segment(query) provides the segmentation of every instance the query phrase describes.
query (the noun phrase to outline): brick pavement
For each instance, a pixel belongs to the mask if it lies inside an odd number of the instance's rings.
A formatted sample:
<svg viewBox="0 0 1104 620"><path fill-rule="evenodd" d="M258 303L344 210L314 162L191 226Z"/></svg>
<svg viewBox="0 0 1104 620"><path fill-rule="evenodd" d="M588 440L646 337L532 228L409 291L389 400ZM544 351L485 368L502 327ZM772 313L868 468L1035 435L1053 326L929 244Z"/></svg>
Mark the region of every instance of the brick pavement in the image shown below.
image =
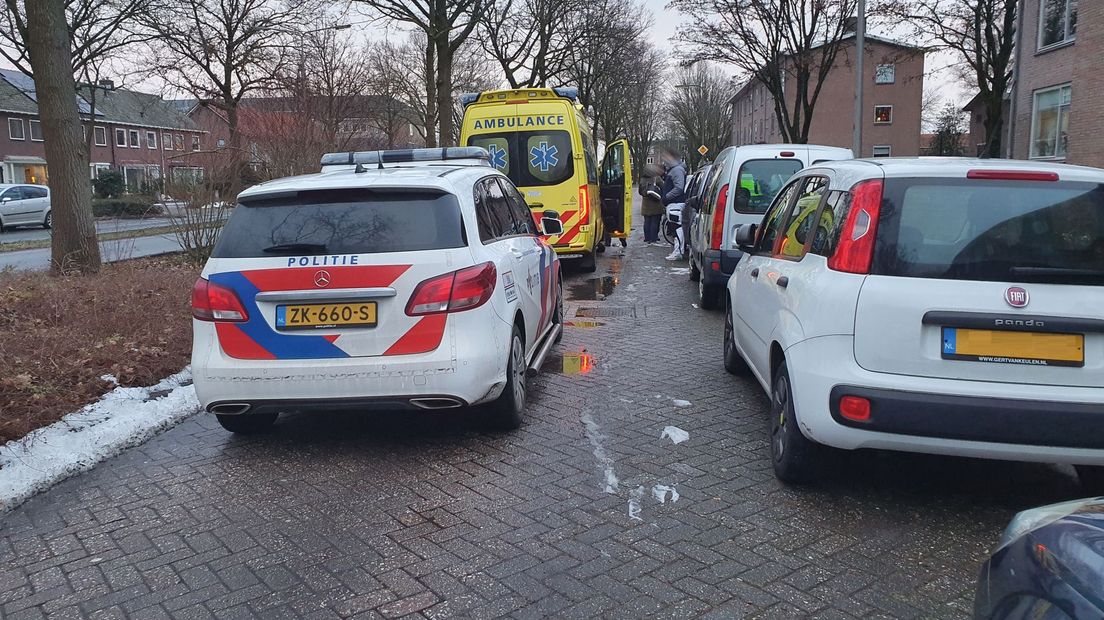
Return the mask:
<svg viewBox="0 0 1104 620"><path fill-rule="evenodd" d="M784 488L773 478L767 455L766 399L750 380L730 378L720 365L722 316L692 308L693 289L682 269L661 260L666 250L633 244L624 258L603 258L596 283L579 274L569 276L568 291L576 296L566 304L569 317L582 308L616 308L624 315L585 319L601 326L568 328L559 352L589 352L596 362L588 374L564 374L561 358L551 359L533 385L528 421L519 432L487 434L470 414L284 416L269 435L240 439L222 431L212 417L200 416L59 486L0 518L0 616L7 618L239 618L520 617L960 617L969 612L977 565L1014 511L1079 495L1070 471L1052 467L877 453L839 455L817 488ZM689 439L677 445L660 434L670 424L689 432ZM656 484L675 488L680 499L661 503L652 495Z"/></svg>

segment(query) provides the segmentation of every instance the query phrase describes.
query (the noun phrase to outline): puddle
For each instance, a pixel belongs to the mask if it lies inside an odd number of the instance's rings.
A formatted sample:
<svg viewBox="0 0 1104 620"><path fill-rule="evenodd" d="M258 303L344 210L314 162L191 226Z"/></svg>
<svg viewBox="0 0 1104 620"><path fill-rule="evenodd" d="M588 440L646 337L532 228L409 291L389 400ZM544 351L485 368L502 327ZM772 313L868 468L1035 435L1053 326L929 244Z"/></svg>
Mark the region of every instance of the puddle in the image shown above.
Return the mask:
<svg viewBox="0 0 1104 620"><path fill-rule="evenodd" d="M606 276L599 278L592 278L579 283L573 284L569 287L567 299L576 301L585 300L601 300L611 295L619 282L619 278L615 276Z"/></svg>
<svg viewBox="0 0 1104 620"><path fill-rule="evenodd" d="M563 324L567 327L586 328L593 328L600 327L605 325L605 323L595 321L579 320L574 321L568 321Z"/></svg>
<svg viewBox="0 0 1104 620"><path fill-rule="evenodd" d="M595 363L594 356L584 351L577 353L567 353L551 355L547 358L542 369L547 372L554 372L566 375L571 375L588 374L594 369Z"/></svg>

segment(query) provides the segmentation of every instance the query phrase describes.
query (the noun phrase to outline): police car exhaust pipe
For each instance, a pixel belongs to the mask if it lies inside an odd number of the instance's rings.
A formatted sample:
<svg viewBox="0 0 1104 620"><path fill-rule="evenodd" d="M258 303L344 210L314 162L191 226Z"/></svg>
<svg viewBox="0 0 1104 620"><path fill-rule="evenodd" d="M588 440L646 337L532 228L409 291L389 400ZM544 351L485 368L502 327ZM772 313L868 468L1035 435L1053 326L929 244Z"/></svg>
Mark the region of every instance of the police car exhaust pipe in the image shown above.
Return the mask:
<svg viewBox="0 0 1104 620"><path fill-rule="evenodd" d="M534 357L527 370L527 375L532 376L537 374L542 366L547 355L555 343L557 338L562 331L562 324L556 324L553 326L553 330L547 335L543 344L538 352Z"/></svg>
<svg viewBox="0 0 1104 620"><path fill-rule="evenodd" d="M423 409L431 410L438 409L458 408L463 406L462 402L456 399L443 397L437 397L433 398L416 398L408 401L413 405Z"/></svg>
<svg viewBox="0 0 1104 620"><path fill-rule="evenodd" d="M252 405L245 403L222 403L210 407L209 411L212 413L222 415L236 415L243 414L249 411Z"/></svg>

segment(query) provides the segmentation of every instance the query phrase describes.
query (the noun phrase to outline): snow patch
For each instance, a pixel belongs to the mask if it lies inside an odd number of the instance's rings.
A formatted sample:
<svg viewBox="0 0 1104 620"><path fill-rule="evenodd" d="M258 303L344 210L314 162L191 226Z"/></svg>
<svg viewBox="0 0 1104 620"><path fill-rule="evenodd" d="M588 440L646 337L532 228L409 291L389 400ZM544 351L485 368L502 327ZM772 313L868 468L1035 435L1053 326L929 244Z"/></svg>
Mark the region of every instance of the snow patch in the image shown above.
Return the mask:
<svg viewBox="0 0 1104 620"><path fill-rule="evenodd" d="M643 521L641 515L641 505L640 500L642 499L644 492L644 486L639 486L632 491L630 499L628 501L628 516L634 520Z"/></svg>
<svg viewBox="0 0 1104 620"><path fill-rule="evenodd" d="M672 426L666 426L661 433L661 438L670 438L672 442L676 445L684 441L688 440L689 436L688 432L678 427Z"/></svg>
<svg viewBox="0 0 1104 620"><path fill-rule="evenodd" d="M191 379L190 369L185 369L153 386L138 388L117 387L97 401L48 426L33 431L23 438L0 445L0 514L9 511L36 494L73 475L90 469L98 463L175 425L199 410L199 405ZM104 380L117 383L114 377L105 374Z"/></svg>
<svg viewBox="0 0 1104 620"><path fill-rule="evenodd" d="M676 407L681 408L686 408L691 406L692 404L690 401L678 399L673 399L673 403Z"/></svg>
<svg viewBox="0 0 1104 620"><path fill-rule="evenodd" d="M583 413L581 419L585 427L587 436L592 446L594 456L603 470L603 475L605 484L604 491L610 494L616 494L620 485L613 466L614 464L606 451L602 443L605 438L597 424L589 413Z"/></svg>
<svg viewBox="0 0 1104 620"><path fill-rule="evenodd" d="M682 267L680 268L669 268L669 270L672 274L683 275L687 275L691 272L689 267Z"/></svg>
<svg viewBox="0 0 1104 620"><path fill-rule="evenodd" d="M672 486L662 485L654 485L652 491L653 498L661 504L666 503L667 496L670 495L670 499L672 503L679 501L680 496L676 489Z"/></svg>

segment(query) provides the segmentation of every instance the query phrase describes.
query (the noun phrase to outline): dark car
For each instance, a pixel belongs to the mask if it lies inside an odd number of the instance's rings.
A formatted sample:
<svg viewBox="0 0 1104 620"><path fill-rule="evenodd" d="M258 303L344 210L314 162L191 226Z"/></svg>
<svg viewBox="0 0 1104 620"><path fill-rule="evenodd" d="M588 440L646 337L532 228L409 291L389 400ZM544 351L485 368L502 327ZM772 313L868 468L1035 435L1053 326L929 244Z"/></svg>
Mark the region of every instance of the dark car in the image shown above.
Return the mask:
<svg viewBox="0 0 1104 620"><path fill-rule="evenodd" d="M1067 502L1026 510L1016 515L1005 530L997 549L981 568L975 598L975 619L1022 619L1043 620L1104 618L1104 496Z"/></svg>

